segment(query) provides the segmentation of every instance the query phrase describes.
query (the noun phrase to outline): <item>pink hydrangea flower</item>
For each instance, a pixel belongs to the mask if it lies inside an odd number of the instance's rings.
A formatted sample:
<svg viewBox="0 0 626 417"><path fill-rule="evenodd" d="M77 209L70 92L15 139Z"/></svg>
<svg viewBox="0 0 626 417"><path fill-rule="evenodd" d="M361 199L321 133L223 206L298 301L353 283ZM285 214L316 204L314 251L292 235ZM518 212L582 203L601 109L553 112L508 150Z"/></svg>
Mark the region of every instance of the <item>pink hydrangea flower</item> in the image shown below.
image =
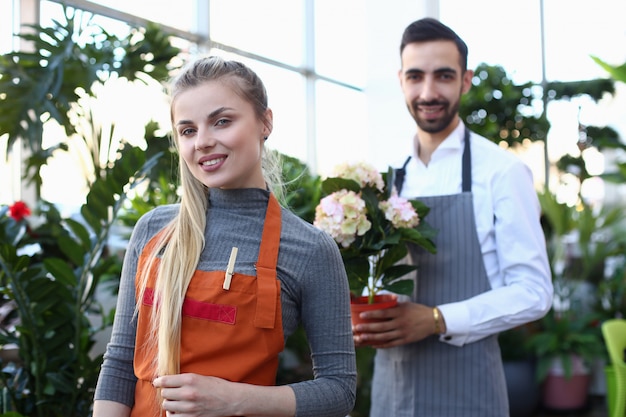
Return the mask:
<svg viewBox="0 0 626 417"><path fill-rule="evenodd" d="M324 197L316 208L316 213L314 223L315 226L325 231L333 237L335 241L344 247L348 247L351 243L355 241L356 236L362 236L371 228L371 224L366 215L366 210L365 203L358 194L352 191L341 190Z"/></svg>
<svg viewBox="0 0 626 417"><path fill-rule="evenodd" d="M385 214L386 219L390 221L395 228L412 228L418 225L420 220L418 215L411 203L406 199L398 196L396 191L394 191L388 200L379 203L379 207Z"/></svg>
<svg viewBox="0 0 626 417"><path fill-rule="evenodd" d="M356 163L343 163L336 166L333 170L331 176L347 179L352 179L364 187L368 185L376 188L380 191L383 191L384 183L381 173L372 165L364 162L358 162Z"/></svg>

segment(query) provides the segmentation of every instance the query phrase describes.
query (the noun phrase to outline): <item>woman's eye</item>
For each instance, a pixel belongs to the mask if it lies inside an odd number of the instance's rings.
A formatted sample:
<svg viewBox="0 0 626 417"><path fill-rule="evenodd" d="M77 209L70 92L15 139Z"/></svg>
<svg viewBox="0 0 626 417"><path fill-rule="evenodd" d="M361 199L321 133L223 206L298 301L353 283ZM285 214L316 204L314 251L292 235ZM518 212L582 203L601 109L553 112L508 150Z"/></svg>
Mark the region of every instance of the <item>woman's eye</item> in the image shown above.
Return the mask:
<svg viewBox="0 0 626 417"><path fill-rule="evenodd" d="M223 118L218 120L217 119L216 124L218 126L223 126L229 123L231 121L228 119Z"/></svg>
<svg viewBox="0 0 626 417"><path fill-rule="evenodd" d="M182 130L181 129L180 134L182 136L187 136L193 133L193 129L189 128L186 128Z"/></svg>

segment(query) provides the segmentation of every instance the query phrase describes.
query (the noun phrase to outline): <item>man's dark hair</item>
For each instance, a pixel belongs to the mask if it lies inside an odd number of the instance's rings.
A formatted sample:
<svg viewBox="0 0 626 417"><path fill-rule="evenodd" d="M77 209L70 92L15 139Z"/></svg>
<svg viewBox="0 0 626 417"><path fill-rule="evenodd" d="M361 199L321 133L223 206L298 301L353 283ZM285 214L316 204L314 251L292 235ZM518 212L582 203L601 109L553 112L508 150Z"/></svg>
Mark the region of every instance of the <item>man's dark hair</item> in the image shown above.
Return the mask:
<svg viewBox="0 0 626 417"><path fill-rule="evenodd" d="M443 40L449 40L455 43L459 52L461 59L461 66L463 71L467 71L467 64L468 48L466 44L453 30L436 19L432 18L423 18L412 23L406 28L402 36L400 48L401 55L406 45L417 42L421 42Z"/></svg>

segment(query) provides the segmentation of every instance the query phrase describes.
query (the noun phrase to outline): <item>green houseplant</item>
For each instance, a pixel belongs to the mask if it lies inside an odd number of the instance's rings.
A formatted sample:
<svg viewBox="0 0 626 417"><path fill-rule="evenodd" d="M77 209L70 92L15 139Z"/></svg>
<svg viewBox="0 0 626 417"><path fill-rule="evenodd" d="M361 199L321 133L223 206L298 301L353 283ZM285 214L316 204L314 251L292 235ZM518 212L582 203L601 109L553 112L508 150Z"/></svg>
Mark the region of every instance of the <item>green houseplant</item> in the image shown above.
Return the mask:
<svg viewBox="0 0 626 417"><path fill-rule="evenodd" d="M571 410L581 408L587 403L588 389L591 379L591 366L596 359L606 356L600 329L600 322L596 313L592 312L585 312L580 306L570 305L568 309L558 310L552 308L548 314L539 321L539 330L529 338L529 345L537 358L537 380L542 383L543 403L546 408L553 409Z"/></svg>
<svg viewBox="0 0 626 417"><path fill-rule="evenodd" d="M423 220L430 209L418 200L407 200L398 196L393 184L394 172L391 167L387 173L379 173L373 166L362 162L352 164L342 164L336 167L332 175L322 181L322 191L324 196L316 208L314 225L330 234L337 243L343 258L351 290L355 296L361 296L366 289L368 303L371 304L378 293L383 290L399 294L411 295L414 285L413 280L401 278L418 267L400 263L408 254L408 244L417 245L432 253L436 251L432 238L436 232Z"/></svg>
<svg viewBox="0 0 626 417"><path fill-rule="evenodd" d="M565 378L569 378L575 373L573 355L581 358L584 364L589 366L593 360L604 355L604 349L600 329L600 321L595 313L581 313L573 309L556 312L554 308L538 322L539 328L528 338L528 344L538 359L537 376L538 380L544 381L549 372L554 359L558 359L562 366Z"/></svg>
<svg viewBox="0 0 626 417"><path fill-rule="evenodd" d="M17 346L18 359L14 361L3 360L0 382L4 394L0 400L0 410L17 412L25 416L85 416L90 414L93 392L101 361L101 355L93 355L94 335L99 329L91 327L88 314L101 314L105 325L109 321L93 295L99 282L109 275L119 273L119 260L106 255L106 244L110 228L127 192L140 184L145 175L154 165L155 159L146 161L142 149L127 146L120 153L120 159L95 182L78 216L63 218L53 205L44 202L34 211L42 217L38 225L31 225L24 219L15 219L7 215L8 207L0 209L0 287L3 304L12 303L15 307L16 325L0 327L0 346Z"/></svg>

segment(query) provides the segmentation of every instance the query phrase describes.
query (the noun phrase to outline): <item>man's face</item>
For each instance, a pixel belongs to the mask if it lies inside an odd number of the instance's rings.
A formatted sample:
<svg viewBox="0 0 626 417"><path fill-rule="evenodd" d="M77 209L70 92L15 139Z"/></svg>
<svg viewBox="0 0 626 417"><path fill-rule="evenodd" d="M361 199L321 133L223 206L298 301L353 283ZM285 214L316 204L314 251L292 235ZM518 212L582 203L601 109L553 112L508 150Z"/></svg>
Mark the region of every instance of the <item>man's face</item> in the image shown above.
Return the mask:
<svg viewBox="0 0 626 417"><path fill-rule="evenodd" d="M454 42L445 40L413 43L407 44L401 55L402 65L399 75L401 86L408 109L420 129L433 134L442 132L448 133L454 128L461 95L470 89L473 71L462 71L459 53Z"/></svg>

